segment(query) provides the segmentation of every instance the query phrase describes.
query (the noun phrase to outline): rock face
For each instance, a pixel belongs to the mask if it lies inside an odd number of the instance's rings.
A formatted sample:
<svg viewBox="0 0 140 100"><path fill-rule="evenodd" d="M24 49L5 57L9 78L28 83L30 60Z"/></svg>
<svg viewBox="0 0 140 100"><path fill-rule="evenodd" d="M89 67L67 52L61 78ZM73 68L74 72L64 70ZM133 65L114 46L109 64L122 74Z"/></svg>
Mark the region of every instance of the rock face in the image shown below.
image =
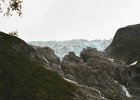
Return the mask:
<svg viewBox="0 0 140 100"><path fill-rule="evenodd" d="M133 25L118 29L118 30L115 35L112 43L111 44L106 50L109 54L109 55L118 59L124 60L127 64L130 64L137 60L140 60L140 51L139 53L140 49L140 24L136 24L138 25Z"/></svg>
<svg viewBox="0 0 140 100"><path fill-rule="evenodd" d="M64 80L61 76L57 73L51 70L55 69L56 65L60 63L60 62L59 58L54 55L54 51L48 47L44 48L34 47L29 45L25 42L17 37L11 36L2 32L0 32L0 100L96 100L105 100L97 90L84 86L72 83L72 82Z"/></svg>
<svg viewBox="0 0 140 100"><path fill-rule="evenodd" d="M138 25L133 25L122 28L121 28L117 31L115 36L114 37L113 42L111 44L106 50L108 54L108 56L112 57L113 58L124 60L124 61L128 66L129 64L129 71L130 69L129 73L130 77L129 75L129 80L127 84L127 86L131 94L135 96L137 100L139 100L140 98L140 84L139 86L140 82L140 24L136 24Z"/></svg>
<svg viewBox="0 0 140 100"><path fill-rule="evenodd" d="M127 66L123 64L118 65L112 62L106 58L102 56L101 55L96 49L90 48L86 48L88 49L84 49L81 53L81 58L77 56L72 52L71 52L63 58L63 60L61 64L61 68L64 73L64 77L65 77L72 80L77 82L80 84L88 86L96 89L102 93L103 97L112 100L127 100L130 98L127 98L124 91L123 92L120 86L116 81L121 79L122 78L127 81L127 74L126 76L124 72L123 74L123 69L127 70ZM115 70L118 70L118 72L116 71L115 73ZM122 74L122 76L118 76L121 74ZM120 68L117 68L118 67Z"/></svg>
<svg viewBox="0 0 140 100"><path fill-rule="evenodd" d="M41 55L43 59L44 60L48 63L49 67L49 69L56 71L60 71L60 66L59 68L60 64L60 58L55 55L54 50L50 49L52 48L46 47L35 47L35 46L33 47L37 50L35 51L38 51L39 55Z"/></svg>
<svg viewBox="0 0 140 100"><path fill-rule="evenodd" d="M98 52L96 48L87 47L87 49L83 49L83 50L80 54L81 59L82 58L85 63L90 59L88 58L92 58L95 57L96 58L100 56L101 55L99 51Z"/></svg>
<svg viewBox="0 0 140 100"><path fill-rule="evenodd" d="M86 82L88 82L88 78L89 80L92 72L91 68L84 63L81 58L75 55L74 52L70 52L68 56L67 54L63 59L62 63L61 64L61 68L64 73L64 77L65 77L74 81L76 81L83 84ZM84 76L83 74L84 72Z"/></svg>

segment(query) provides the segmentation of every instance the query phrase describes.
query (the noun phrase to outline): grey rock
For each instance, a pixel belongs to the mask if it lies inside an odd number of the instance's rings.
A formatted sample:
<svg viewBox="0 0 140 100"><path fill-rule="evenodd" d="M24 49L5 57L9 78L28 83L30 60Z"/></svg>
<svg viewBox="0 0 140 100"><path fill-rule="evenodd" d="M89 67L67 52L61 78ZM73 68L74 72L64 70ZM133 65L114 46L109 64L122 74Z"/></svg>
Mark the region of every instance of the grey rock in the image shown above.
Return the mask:
<svg viewBox="0 0 140 100"><path fill-rule="evenodd" d="M140 78L140 24L135 24L137 25L132 25L128 26L118 29L118 30L115 35L112 43L111 44L106 50L108 54L107 55L113 58L123 60L129 67L129 77L127 85L127 87L131 93L133 95L137 98L140 97L140 88L139 90L140 86L140 80L139 82ZM130 64L137 61L138 63L136 65L130 66Z"/></svg>
<svg viewBox="0 0 140 100"><path fill-rule="evenodd" d="M101 56L100 51L99 53L96 49L88 48L86 50L85 48L82 52L81 51L83 60L79 57L75 55L73 54L75 53L70 53L64 57L64 58L61 64L62 71L64 72L64 77L65 77L74 81L78 82L79 84L86 85L86 86L95 88L99 90L105 97L106 98L113 100L129 100L129 98L127 98L119 85L120 84L115 83L114 77L116 76L117 77L115 74L115 66L111 61L106 58ZM84 59L85 61L87 63L84 63ZM72 75L72 77L69 76ZM87 57L84 57L85 56Z"/></svg>

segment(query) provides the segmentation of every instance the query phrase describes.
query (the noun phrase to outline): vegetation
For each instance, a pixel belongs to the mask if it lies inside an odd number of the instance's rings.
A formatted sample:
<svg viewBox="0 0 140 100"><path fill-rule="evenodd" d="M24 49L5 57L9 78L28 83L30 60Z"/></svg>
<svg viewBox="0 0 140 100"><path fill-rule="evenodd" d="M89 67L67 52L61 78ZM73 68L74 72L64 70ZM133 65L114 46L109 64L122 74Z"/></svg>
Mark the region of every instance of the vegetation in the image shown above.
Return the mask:
<svg viewBox="0 0 140 100"><path fill-rule="evenodd" d="M74 90L75 92L75 87L64 80L56 73L46 69L38 64L36 60L36 62L30 60L28 53L23 49L18 50L18 49L13 46L16 45L17 45L24 41L22 41L19 39L13 36L8 35L1 32L0 33L0 100L72 100L73 94Z"/></svg>
<svg viewBox="0 0 140 100"><path fill-rule="evenodd" d="M22 15L22 0L0 0L0 12L3 13L4 11L4 16L12 16L14 11L15 12L20 16ZM3 5L5 6L2 6ZM5 7L6 7L7 8L5 8ZM6 9L6 12L5 10Z"/></svg>
<svg viewBox="0 0 140 100"><path fill-rule="evenodd" d="M14 32L9 32L9 36L10 35L18 37L18 32L16 31L12 31Z"/></svg>

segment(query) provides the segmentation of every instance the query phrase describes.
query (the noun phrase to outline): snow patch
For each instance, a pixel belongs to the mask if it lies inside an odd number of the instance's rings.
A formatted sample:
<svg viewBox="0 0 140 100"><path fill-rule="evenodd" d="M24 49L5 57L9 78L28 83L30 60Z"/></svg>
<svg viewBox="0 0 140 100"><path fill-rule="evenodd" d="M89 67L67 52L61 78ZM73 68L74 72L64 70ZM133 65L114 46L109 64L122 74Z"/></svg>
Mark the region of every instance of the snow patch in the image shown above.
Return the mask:
<svg viewBox="0 0 140 100"><path fill-rule="evenodd" d="M110 58L107 59L110 60L112 62L114 62L114 59Z"/></svg>
<svg viewBox="0 0 140 100"><path fill-rule="evenodd" d="M61 66L59 64L59 68L61 71Z"/></svg>
<svg viewBox="0 0 140 100"><path fill-rule="evenodd" d="M94 88L98 93L101 98L105 99L104 95L103 97L101 91L97 90L99 89Z"/></svg>
<svg viewBox="0 0 140 100"><path fill-rule="evenodd" d="M82 85L78 84L78 86L87 88L93 91L96 91L100 97L101 98L103 99L101 100L110 100L106 98L105 98L101 91L100 91L97 89L93 87L89 87L85 85Z"/></svg>
<svg viewBox="0 0 140 100"><path fill-rule="evenodd" d="M68 82L78 85L78 83L69 79L65 78L63 79L66 80Z"/></svg>
<svg viewBox="0 0 140 100"><path fill-rule="evenodd" d="M43 61L44 59L46 63L49 63L47 59L42 55Z"/></svg>
<svg viewBox="0 0 140 100"><path fill-rule="evenodd" d="M107 99L106 99L102 93L100 93L102 92L97 89L93 87L87 87L89 86L79 84L76 82L66 78L62 78L68 82L72 83L78 86L88 88L92 90L97 92L100 97L104 100L109 100Z"/></svg>
<svg viewBox="0 0 140 100"><path fill-rule="evenodd" d="M126 87L122 85L121 86L122 90L125 92L127 97L131 98L131 96L128 91Z"/></svg>
<svg viewBox="0 0 140 100"><path fill-rule="evenodd" d="M118 84L118 81L114 80L116 81L114 82Z"/></svg>
<svg viewBox="0 0 140 100"><path fill-rule="evenodd" d="M125 86L118 83L119 82L115 80L114 80L116 84L119 84L119 85L121 88L125 93L128 98L131 98L132 97L129 92Z"/></svg>
<svg viewBox="0 0 140 100"><path fill-rule="evenodd" d="M137 61L136 61L131 64L129 65L131 66L135 65L139 62Z"/></svg>

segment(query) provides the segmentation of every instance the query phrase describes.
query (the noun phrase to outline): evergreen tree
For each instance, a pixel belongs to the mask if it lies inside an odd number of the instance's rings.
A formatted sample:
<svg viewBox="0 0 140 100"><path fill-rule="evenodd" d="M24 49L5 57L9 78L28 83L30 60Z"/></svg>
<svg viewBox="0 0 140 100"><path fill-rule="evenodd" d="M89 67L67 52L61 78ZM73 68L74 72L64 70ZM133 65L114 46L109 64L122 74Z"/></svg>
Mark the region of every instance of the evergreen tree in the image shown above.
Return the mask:
<svg viewBox="0 0 140 100"><path fill-rule="evenodd" d="M15 12L20 16L22 15L22 2L24 1L20 0L0 0L0 13L3 13L4 16L12 16L14 11Z"/></svg>

